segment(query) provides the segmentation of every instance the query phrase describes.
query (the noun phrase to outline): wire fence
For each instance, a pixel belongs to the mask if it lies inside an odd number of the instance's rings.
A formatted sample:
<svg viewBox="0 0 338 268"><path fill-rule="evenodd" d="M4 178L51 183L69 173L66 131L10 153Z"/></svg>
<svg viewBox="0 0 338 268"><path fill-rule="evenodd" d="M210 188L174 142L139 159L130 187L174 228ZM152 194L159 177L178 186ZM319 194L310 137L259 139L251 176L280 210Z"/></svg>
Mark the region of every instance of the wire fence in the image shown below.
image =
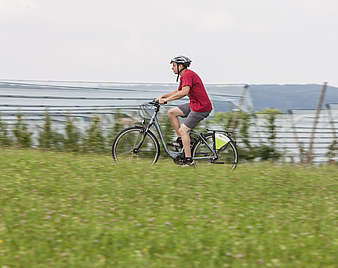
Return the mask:
<svg viewBox="0 0 338 268"><path fill-rule="evenodd" d="M330 146L336 142L337 142L336 134L338 130L338 121L332 121L330 114L332 114L336 119L338 115L338 110L330 110L326 109L321 111L317 126L313 128L316 110L290 110L288 114L277 115L275 120L276 132L276 137L275 142L277 150L283 152L284 157L288 158L288 161L295 162L306 162L306 155L310 147L313 130L315 134L313 142L313 163L323 163L331 160L338 161L337 155L332 157L329 159ZM261 114L255 119L250 128L250 139L253 144L266 143L268 142L269 132L266 125L266 119L267 115Z"/></svg>

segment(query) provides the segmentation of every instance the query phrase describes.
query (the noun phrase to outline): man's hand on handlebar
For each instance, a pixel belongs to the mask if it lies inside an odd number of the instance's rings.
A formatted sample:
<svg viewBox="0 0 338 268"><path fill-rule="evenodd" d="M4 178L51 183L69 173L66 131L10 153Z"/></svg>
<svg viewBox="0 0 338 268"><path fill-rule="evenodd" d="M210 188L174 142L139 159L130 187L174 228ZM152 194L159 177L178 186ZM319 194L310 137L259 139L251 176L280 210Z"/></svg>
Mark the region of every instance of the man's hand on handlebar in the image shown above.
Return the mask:
<svg viewBox="0 0 338 268"><path fill-rule="evenodd" d="M167 103L166 98L164 98L160 96L160 97L157 98L157 102L158 101L160 105L166 104Z"/></svg>

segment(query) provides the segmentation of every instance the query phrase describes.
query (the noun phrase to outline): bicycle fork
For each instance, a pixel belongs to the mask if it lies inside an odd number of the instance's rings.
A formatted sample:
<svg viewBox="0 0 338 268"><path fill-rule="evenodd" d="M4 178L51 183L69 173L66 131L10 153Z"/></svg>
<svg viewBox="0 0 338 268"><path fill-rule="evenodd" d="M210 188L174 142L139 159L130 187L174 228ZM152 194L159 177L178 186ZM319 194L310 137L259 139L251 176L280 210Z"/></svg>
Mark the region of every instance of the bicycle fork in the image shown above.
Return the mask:
<svg viewBox="0 0 338 268"><path fill-rule="evenodd" d="M133 153L136 154L138 153L141 146L142 146L148 131L148 129L142 129L140 133L142 134L142 138L138 145L133 149Z"/></svg>

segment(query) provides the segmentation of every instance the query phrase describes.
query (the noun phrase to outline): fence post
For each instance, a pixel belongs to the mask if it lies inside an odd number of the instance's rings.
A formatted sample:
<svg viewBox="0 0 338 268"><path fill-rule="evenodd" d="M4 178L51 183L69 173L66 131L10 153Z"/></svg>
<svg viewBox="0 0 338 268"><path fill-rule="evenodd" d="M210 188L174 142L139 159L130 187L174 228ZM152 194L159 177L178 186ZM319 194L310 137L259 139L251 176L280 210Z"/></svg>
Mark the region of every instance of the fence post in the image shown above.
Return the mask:
<svg viewBox="0 0 338 268"><path fill-rule="evenodd" d="M233 115L230 126L230 130L234 132L234 130L237 120L239 114L244 101L245 96L249 86L246 84L243 89L242 94L240 98L239 104L236 111Z"/></svg>
<svg viewBox="0 0 338 268"><path fill-rule="evenodd" d="M313 159L313 145L314 137L318 121L322 105L324 99L327 86L327 82L325 82L322 89L320 96L319 102L317 108L313 126L310 141L309 148L307 158L307 163L311 163Z"/></svg>
<svg viewBox="0 0 338 268"><path fill-rule="evenodd" d="M293 130L293 134L296 141L296 143L298 147L299 151L299 156L301 164L302 163L304 163L304 149L302 143L299 141L296 129L294 122L292 110L289 109L288 112L290 116L291 120L291 126Z"/></svg>

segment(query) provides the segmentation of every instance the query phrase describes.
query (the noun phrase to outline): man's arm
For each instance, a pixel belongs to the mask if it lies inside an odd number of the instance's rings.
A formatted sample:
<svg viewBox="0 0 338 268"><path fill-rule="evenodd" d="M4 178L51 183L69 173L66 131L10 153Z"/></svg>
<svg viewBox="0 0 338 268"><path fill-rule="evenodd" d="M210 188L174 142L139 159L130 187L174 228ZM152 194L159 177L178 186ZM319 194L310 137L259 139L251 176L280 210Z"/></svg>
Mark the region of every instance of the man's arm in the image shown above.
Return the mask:
<svg viewBox="0 0 338 268"><path fill-rule="evenodd" d="M158 100L160 104L163 104L167 101L163 101L163 99L167 98L175 94L177 91L176 90L169 93L162 95L156 99Z"/></svg>
<svg viewBox="0 0 338 268"><path fill-rule="evenodd" d="M167 97L162 98L163 101L166 102L174 100L183 98L183 97L188 95L190 90L190 86L184 86L180 91L178 90L171 93L175 93L173 94L172 94Z"/></svg>
<svg viewBox="0 0 338 268"><path fill-rule="evenodd" d="M165 94L159 97L162 98L167 98L173 95L178 91L176 90L174 91L173 91L169 93Z"/></svg>

